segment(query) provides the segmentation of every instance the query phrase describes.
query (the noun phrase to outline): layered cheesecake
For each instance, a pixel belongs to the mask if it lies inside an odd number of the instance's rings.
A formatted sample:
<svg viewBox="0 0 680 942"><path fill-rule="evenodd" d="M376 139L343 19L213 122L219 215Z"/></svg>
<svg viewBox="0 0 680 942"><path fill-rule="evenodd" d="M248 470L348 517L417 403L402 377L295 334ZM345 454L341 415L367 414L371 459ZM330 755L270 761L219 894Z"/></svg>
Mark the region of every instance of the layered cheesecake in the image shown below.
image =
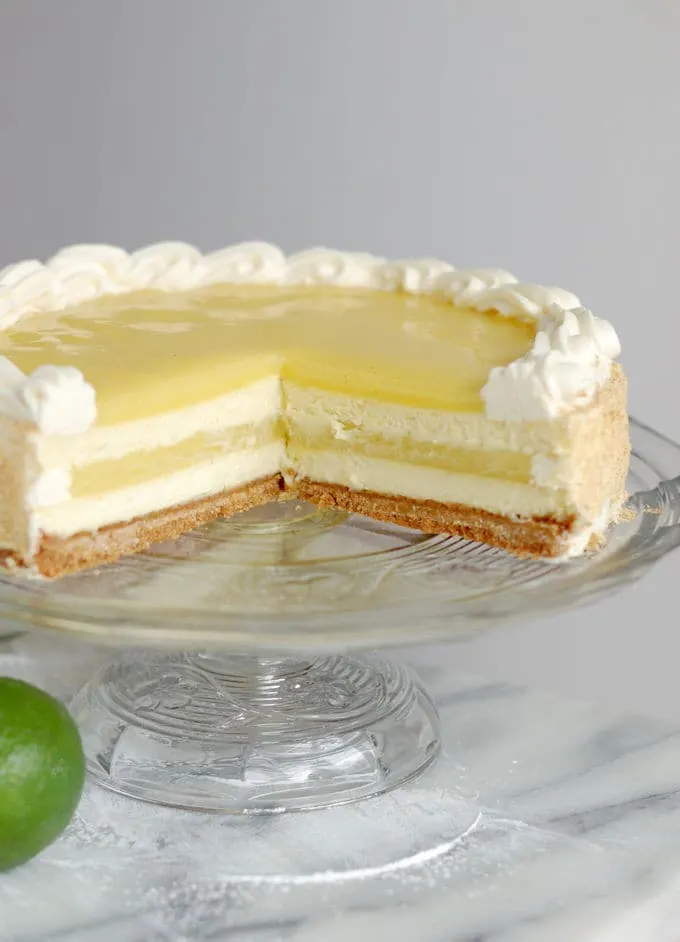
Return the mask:
<svg viewBox="0 0 680 942"><path fill-rule="evenodd" d="M459 270L436 260L390 262L371 256L318 249L288 257L270 244L248 243L205 256L185 244L162 243L131 254L111 246L85 245L64 249L45 265L30 260L0 272L0 556L5 564L53 577L105 563L213 520L275 499L296 497L425 531L457 534L520 554L555 557L579 554L601 535L623 502L629 450L625 376L616 361L620 347L613 326L594 316L569 291L523 283L502 269Z"/></svg>

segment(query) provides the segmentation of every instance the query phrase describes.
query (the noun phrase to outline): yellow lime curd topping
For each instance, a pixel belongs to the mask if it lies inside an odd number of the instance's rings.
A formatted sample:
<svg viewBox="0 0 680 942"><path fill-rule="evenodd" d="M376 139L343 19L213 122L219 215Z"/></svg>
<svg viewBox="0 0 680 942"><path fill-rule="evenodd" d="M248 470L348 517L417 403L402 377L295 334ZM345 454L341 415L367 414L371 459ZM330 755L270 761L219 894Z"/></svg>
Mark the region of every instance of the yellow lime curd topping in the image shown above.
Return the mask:
<svg viewBox="0 0 680 942"><path fill-rule="evenodd" d="M481 391L492 367L503 366L529 352L537 326L516 318L456 306L435 297L334 287L222 285L174 293L151 291L105 297L60 311L27 315L0 336L0 351L26 373L43 364L76 366L96 389L99 426L145 418L212 399L274 373L301 384L355 396L382 399L410 406L475 412L482 409Z"/></svg>

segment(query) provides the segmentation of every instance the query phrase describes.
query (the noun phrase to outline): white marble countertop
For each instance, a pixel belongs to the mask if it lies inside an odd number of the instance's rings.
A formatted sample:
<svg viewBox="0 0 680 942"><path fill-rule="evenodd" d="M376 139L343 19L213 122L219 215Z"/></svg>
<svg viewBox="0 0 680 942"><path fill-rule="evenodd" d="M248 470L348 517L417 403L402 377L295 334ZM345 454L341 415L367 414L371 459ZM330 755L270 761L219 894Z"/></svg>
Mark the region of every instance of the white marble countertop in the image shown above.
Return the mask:
<svg viewBox="0 0 680 942"><path fill-rule="evenodd" d="M441 707L445 753L436 766L414 784L381 798L325 812L239 819L179 812L138 804L89 786L69 832L32 863L0 878L0 939L4 942L89 942L194 942L232 939L249 942L364 942L625 942L676 942L680 936L680 725L546 695L516 685L454 674L442 648L407 653ZM36 635L0 647L0 671L35 681L65 697L102 653ZM276 875L284 869L297 875L282 882Z"/></svg>

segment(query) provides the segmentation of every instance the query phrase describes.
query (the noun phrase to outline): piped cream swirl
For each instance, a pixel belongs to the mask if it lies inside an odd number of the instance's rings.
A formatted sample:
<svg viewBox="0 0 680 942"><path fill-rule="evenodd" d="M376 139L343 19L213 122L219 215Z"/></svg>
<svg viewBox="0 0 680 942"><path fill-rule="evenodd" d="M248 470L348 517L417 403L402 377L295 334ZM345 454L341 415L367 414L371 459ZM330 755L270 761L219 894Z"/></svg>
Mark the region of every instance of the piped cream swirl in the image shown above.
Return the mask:
<svg viewBox="0 0 680 942"><path fill-rule="evenodd" d="M183 291L220 283L302 285L323 285L437 295L456 305L535 320L539 327L532 350L510 365L492 370L482 394L489 418L514 421L548 420L589 402L609 377L612 361L620 351L614 328L582 307L577 297L562 289L518 282L516 276L499 268L459 269L436 259L390 261L367 254L342 252L318 248L288 256L269 243L249 242L206 254L183 242L164 242L131 253L110 245L78 245L63 249L45 264L30 259L0 271L0 329L6 329L28 313L62 309L108 294L122 294L140 290ZM93 390L76 369L63 367L42 367L26 378L4 358L0 358L0 408L34 422L44 434L76 434L93 425L97 415Z"/></svg>

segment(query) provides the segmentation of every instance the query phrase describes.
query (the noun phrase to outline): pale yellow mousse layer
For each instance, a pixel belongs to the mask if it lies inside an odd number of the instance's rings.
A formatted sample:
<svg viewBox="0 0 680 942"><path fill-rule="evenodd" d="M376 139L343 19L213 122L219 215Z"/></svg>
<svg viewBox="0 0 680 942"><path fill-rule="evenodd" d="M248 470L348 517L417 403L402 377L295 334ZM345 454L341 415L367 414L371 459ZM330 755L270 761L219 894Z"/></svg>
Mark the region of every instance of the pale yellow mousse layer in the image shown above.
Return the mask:
<svg viewBox="0 0 680 942"><path fill-rule="evenodd" d="M220 433L197 433L172 446L147 450L136 450L121 458L87 464L73 470L70 491L71 498L87 497L126 487L130 487L201 464L213 462L240 451L262 448L282 440L282 424L278 421L272 420L253 427L240 427ZM507 451L477 451L418 443L406 438L390 438L377 436L351 446L352 454L358 457L394 460L409 465L439 469L450 472L528 483L531 479L531 456ZM297 456L309 452L347 452L347 447L329 432L325 435L295 434L288 440Z"/></svg>
<svg viewBox="0 0 680 942"><path fill-rule="evenodd" d="M55 500L49 487L40 492L33 504L36 523L43 532L62 536L87 531L228 490L279 473L394 495L408 494L418 499L469 503L494 513L566 517L579 511L564 487L537 486L534 473L537 456L560 471L560 454L569 454L569 433L562 425L488 422L482 414L421 409L300 386L273 376L211 401L153 418L94 429L80 437L40 439L38 457L46 479L62 470L68 472L68 490Z"/></svg>
<svg viewBox="0 0 680 942"><path fill-rule="evenodd" d="M70 496L74 499L104 494L114 490L136 486L157 478L178 473L199 465L209 465L236 453L260 449L282 441L282 427L278 416L257 424L210 432L200 432L190 435L176 444L165 447L134 450L122 457L88 463L73 470L71 479Z"/></svg>
<svg viewBox="0 0 680 942"><path fill-rule="evenodd" d="M518 319L456 306L442 299L391 292L323 287L247 286L216 286L174 294L152 291L106 297L64 310L27 316L0 336L0 351L27 373L44 364L77 366L97 391L98 427L129 422L202 403L274 374L303 386L412 406L461 412L482 412L481 390L494 366L502 366L524 355L532 347L536 326Z"/></svg>

